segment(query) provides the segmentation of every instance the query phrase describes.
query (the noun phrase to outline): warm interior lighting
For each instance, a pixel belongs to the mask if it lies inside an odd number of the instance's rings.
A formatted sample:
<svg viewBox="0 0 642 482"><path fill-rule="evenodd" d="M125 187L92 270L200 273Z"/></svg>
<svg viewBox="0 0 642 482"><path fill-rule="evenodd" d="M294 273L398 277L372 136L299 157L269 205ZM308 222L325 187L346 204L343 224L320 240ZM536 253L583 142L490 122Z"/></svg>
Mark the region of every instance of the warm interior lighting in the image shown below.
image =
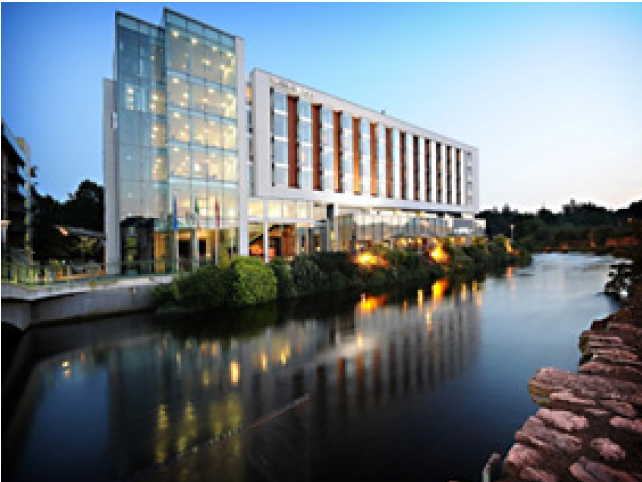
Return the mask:
<svg viewBox="0 0 642 482"><path fill-rule="evenodd" d="M505 248L508 254L513 252L513 248L512 247L509 239L507 237L505 240Z"/></svg>
<svg viewBox="0 0 642 482"><path fill-rule="evenodd" d="M238 362L234 361L233 360L230 364L230 378L232 385L236 386L238 384L240 376L240 368Z"/></svg>
<svg viewBox="0 0 642 482"><path fill-rule="evenodd" d="M362 293L359 305L360 312L365 313L374 311L384 303L386 299L385 295L375 296L369 296L364 293Z"/></svg>
<svg viewBox="0 0 642 482"><path fill-rule="evenodd" d="M431 291L434 305L435 304L440 301L444 296L448 287L448 280L445 278L435 281L432 286Z"/></svg>
<svg viewBox="0 0 642 482"><path fill-rule="evenodd" d="M362 266L367 267L381 266L385 266L386 264L385 260L377 255L367 251L365 251L358 254L355 258L355 263Z"/></svg>

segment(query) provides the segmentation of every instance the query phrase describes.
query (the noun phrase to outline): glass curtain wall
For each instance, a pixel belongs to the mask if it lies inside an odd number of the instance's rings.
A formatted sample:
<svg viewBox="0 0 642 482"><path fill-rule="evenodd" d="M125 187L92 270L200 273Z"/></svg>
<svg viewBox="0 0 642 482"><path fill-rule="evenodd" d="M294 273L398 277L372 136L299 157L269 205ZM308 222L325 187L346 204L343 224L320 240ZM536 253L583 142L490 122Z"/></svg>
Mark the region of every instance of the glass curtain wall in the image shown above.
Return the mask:
<svg viewBox="0 0 642 482"><path fill-rule="evenodd" d="M226 251L229 256L237 251L238 225L238 97L236 89L236 55L234 38L218 31L165 10L164 14L166 46L167 82L167 130L169 153L169 196L166 206L175 215L182 238L187 231L198 238L199 253L189 253L192 258L199 255L210 257Z"/></svg>
<svg viewBox="0 0 642 482"><path fill-rule="evenodd" d="M361 172L360 181L360 192L363 194L370 194L371 190L370 181L370 122L366 119L361 119L360 122L359 136L360 168Z"/></svg>
<svg viewBox="0 0 642 482"><path fill-rule="evenodd" d="M288 126L287 103L287 95L279 91L271 90L271 106L272 162L272 182L273 186L281 186L286 187L288 182Z"/></svg>
<svg viewBox="0 0 642 482"><path fill-rule="evenodd" d="M299 99L297 106L298 121L297 126L298 150L299 167L298 172L298 184L299 188L307 190L312 189L312 111L310 102Z"/></svg>
<svg viewBox="0 0 642 482"><path fill-rule="evenodd" d="M352 193L354 188L353 183L353 144L352 121L352 117L345 112L341 114L341 145L342 179L342 188L344 193Z"/></svg>
<svg viewBox="0 0 642 482"><path fill-rule="evenodd" d="M325 107L321 107L321 156L323 176L322 177L322 187L324 190L331 191L334 189L334 146L333 111Z"/></svg>
<svg viewBox="0 0 642 482"><path fill-rule="evenodd" d="M119 210L118 216L121 223L129 218L154 219L150 224L156 233L166 228L169 211L167 184L168 176L166 124L165 49L163 30L119 13L116 22L116 60L118 137L117 142ZM124 260L128 262L144 262L167 255L166 237L155 235L151 245L139 243L140 239L149 239L152 233L138 233L133 229L123 229L126 239L123 252Z"/></svg>

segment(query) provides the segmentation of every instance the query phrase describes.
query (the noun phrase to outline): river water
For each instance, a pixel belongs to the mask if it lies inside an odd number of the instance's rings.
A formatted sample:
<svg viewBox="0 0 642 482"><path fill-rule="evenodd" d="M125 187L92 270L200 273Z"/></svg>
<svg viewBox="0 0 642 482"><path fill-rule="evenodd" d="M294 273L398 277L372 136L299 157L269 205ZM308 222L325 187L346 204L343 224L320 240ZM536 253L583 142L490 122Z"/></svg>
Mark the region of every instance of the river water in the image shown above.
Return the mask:
<svg viewBox="0 0 642 482"><path fill-rule="evenodd" d="M618 307L601 293L612 258L578 255L538 254L531 266L464 283L439 282L428 289L393 294L325 296L230 313L221 312L169 320L143 314L44 330L39 343L53 352L34 367L8 431L3 436L2 480L47 481L172 480L259 481L352 480L414 480L442 482L449 480L480 480L480 470L492 452L506 453L515 432L537 408L528 396L527 381L542 365L575 371L579 359L578 336L594 319L606 316ZM49 344L68 347L57 353Z"/></svg>

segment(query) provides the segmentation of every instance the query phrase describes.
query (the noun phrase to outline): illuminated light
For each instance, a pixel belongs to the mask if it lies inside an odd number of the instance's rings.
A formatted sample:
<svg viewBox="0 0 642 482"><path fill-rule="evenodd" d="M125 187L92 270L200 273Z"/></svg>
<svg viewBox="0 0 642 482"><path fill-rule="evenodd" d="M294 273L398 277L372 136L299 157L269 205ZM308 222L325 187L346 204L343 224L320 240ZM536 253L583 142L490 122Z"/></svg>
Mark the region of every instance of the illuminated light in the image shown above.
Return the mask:
<svg viewBox="0 0 642 482"><path fill-rule="evenodd" d="M363 345L363 336L360 332L357 336L357 345L360 347L364 346Z"/></svg>
<svg viewBox="0 0 642 482"><path fill-rule="evenodd" d="M266 372L268 367L268 361L267 357L265 353L262 353L261 356L261 367L263 372Z"/></svg>
<svg viewBox="0 0 642 482"><path fill-rule="evenodd" d="M152 100L156 101L159 100L157 95L155 94L152 95Z"/></svg>
<svg viewBox="0 0 642 482"><path fill-rule="evenodd" d="M513 248L512 248L510 240L507 237L504 242L505 248L508 254L513 253Z"/></svg>
<svg viewBox="0 0 642 482"><path fill-rule="evenodd" d="M175 30L172 31L172 35L174 38L178 38L179 36L179 32Z"/></svg>
<svg viewBox="0 0 642 482"><path fill-rule="evenodd" d="M189 95L186 91L184 94L183 92L183 97L186 98L190 97L189 96Z"/></svg>
<svg viewBox="0 0 642 482"><path fill-rule="evenodd" d="M481 307L482 303L482 298L481 293L478 293L476 297L476 303L478 307Z"/></svg>
<svg viewBox="0 0 642 482"><path fill-rule="evenodd" d="M172 80L173 83L177 84L181 81L177 78L175 76Z"/></svg>
<svg viewBox="0 0 642 482"><path fill-rule="evenodd" d="M429 255L435 262L440 264L448 262L449 258L447 253L443 248L441 243L437 241L437 245L429 251Z"/></svg>
<svg viewBox="0 0 642 482"><path fill-rule="evenodd" d="M230 364L230 378L231 384L235 386L238 384L240 377L240 367L238 363L239 362L233 361Z"/></svg>
<svg viewBox="0 0 642 482"><path fill-rule="evenodd" d="M155 125L153 128L154 131L158 131L158 126Z"/></svg>
<svg viewBox="0 0 642 482"><path fill-rule="evenodd" d="M385 266L387 264L386 261L375 254L367 251L364 251L357 255L354 261L355 263L365 267Z"/></svg>
<svg viewBox="0 0 642 482"><path fill-rule="evenodd" d="M61 366L65 368L70 366L70 362L68 361L63 361L61 365Z"/></svg>
<svg viewBox="0 0 642 482"><path fill-rule="evenodd" d="M359 311L363 313L371 312L375 310L384 303L386 299L386 295L374 296L368 296L362 293L359 305Z"/></svg>
<svg viewBox="0 0 642 482"><path fill-rule="evenodd" d="M508 267L506 273L506 277L510 280L512 277L512 267Z"/></svg>
<svg viewBox="0 0 642 482"><path fill-rule="evenodd" d="M424 297L424 291L422 290L418 290L417 297L417 303L420 309L423 305Z"/></svg>
<svg viewBox="0 0 642 482"><path fill-rule="evenodd" d="M478 285L477 281L473 281L471 285L471 289L474 293L475 292L478 290Z"/></svg>
<svg viewBox="0 0 642 482"><path fill-rule="evenodd" d="M65 369L63 373L63 374L65 378L69 378L71 375L71 370L69 369Z"/></svg>
<svg viewBox="0 0 642 482"><path fill-rule="evenodd" d="M173 112L175 113L173 114L175 118L180 118L181 116L180 117L180 113L177 112Z"/></svg>
<svg viewBox="0 0 642 482"><path fill-rule="evenodd" d="M467 288L466 284L462 284L461 289L461 299L465 301L467 298Z"/></svg>
<svg viewBox="0 0 642 482"><path fill-rule="evenodd" d="M287 361L287 355L285 351L283 349L280 354L280 361L282 365L286 365Z"/></svg>
<svg viewBox="0 0 642 482"><path fill-rule="evenodd" d="M204 371L202 375L202 383L204 387L205 387L209 386L210 382L210 380L209 371Z"/></svg>
<svg viewBox="0 0 642 482"><path fill-rule="evenodd" d="M128 87L127 90L127 91L129 94L133 94L134 92L133 88L132 87Z"/></svg>
<svg viewBox="0 0 642 482"><path fill-rule="evenodd" d="M59 232L64 236L68 236L69 234L68 230L67 229L63 227L59 227ZM63 363L67 363L69 362L65 362Z"/></svg>
<svg viewBox="0 0 642 482"><path fill-rule="evenodd" d="M196 38L192 38L191 41L192 44L195 45L199 42L197 40Z"/></svg>

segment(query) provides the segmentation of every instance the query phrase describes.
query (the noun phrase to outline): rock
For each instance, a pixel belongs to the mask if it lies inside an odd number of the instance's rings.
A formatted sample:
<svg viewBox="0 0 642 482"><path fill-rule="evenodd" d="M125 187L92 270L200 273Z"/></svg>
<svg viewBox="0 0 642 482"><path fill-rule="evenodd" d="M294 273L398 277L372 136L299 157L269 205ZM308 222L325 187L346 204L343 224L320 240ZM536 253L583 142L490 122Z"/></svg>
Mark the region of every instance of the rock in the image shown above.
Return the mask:
<svg viewBox="0 0 642 482"><path fill-rule="evenodd" d="M633 476L621 471L616 470L600 463L589 460L582 456L579 461L571 465L569 470L574 477L581 482L638 482Z"/></svg>
<svg viewBox="0 0 642 482"><path fill-rule="evenodd" d="M593 360L595 361L590 361L584 364L579 368L579 372L585 374L592 374L614 378L642 381L642 370L637 369L629 364L624 365L618 364L605 363L599 360Z"/></svg>
<svg viewBox="0 0 642 482"><path fill-rule="evenodd" d="M601 409L592 409L594 408L588 409L589 408L585 409L585 412L593 416L598 417L603 417L608 415L609 413L608 411Z"/></svg>
<svg viewBox="0 0 642 482"><path fill-rule="evenodd" d="M570 391L579 398L589 398L611 399L628 402L634 405L642 405L642 391L639 384L628 381L581 373L577 374L563 371L555 368L547 367L539 370L529 381L529 391L534 400L544 406L550 406L550 393L562 391Z"/></svg>
<svg viewBox="0 0 642 482"><path fill-rule="evenodd" d="M624 450L617 444L607 438L595 438L590 443L590 447L599 453L601 458L607 461L619 461L624 459L626 454Z"/></svg>
<svg viewBox="0 0 642 482"><path fill-rule="evenodd" d="M597 404L593 400L577 397L572 392L565 390L557 392L550 393L550 400L553 408L575 410L587 407L593 407Z"/></svg>
<svg viewBox="0 0 642 482"><path fill-rule="evenodd" d="M519 472L519 478L527 481L538 482L557 482L558 477L551 473L540 469L535 469L531 467L527 467Z"/></svg>
<svg viewBox="0 0 642 482"><path fill-rule="evenodd" d="M554 410L543 408L537 412L536 417L537 417L549 425L553 426L554 428L568 432L584 429L588 427L589 423L585 416L576 415L569 411L563 410Z"/></svg>
<svg viewBox="0 0 642 482"><path fill-rule="evenodd" d="M624 430L638 435L642 435L642 419L635 419L633 420L617 416L612 418L611 418L609 422L612 427Z"/></svg>
<svg viewBox="0 0 642 482"><path fill-rule="evenodd" d="M618 415L629 418L634 418L636 415L636 410L631 404L614 400L602 400L601 405L605 408Z"/></svg>
<svg viewBox="0 0 642 482"><path fill-rule="evenodd" d="M545 426L543 422L538 418L534 417L530 417L521 429L515 434L515 440L523 444L527 444L540 449L550 452L560 451L570 455L577 453L582 447L582 441L577 437L566 434Z"/></svg>
<svg viewBox="0 0 642 482"><path fill-rule="evenodd" d="M504 472L510 475L516 476L520 473L522 469L528 466L539 466L543 461L542 455L537 450L519 443L515 443L511 448L504 461Z"/></svg>

